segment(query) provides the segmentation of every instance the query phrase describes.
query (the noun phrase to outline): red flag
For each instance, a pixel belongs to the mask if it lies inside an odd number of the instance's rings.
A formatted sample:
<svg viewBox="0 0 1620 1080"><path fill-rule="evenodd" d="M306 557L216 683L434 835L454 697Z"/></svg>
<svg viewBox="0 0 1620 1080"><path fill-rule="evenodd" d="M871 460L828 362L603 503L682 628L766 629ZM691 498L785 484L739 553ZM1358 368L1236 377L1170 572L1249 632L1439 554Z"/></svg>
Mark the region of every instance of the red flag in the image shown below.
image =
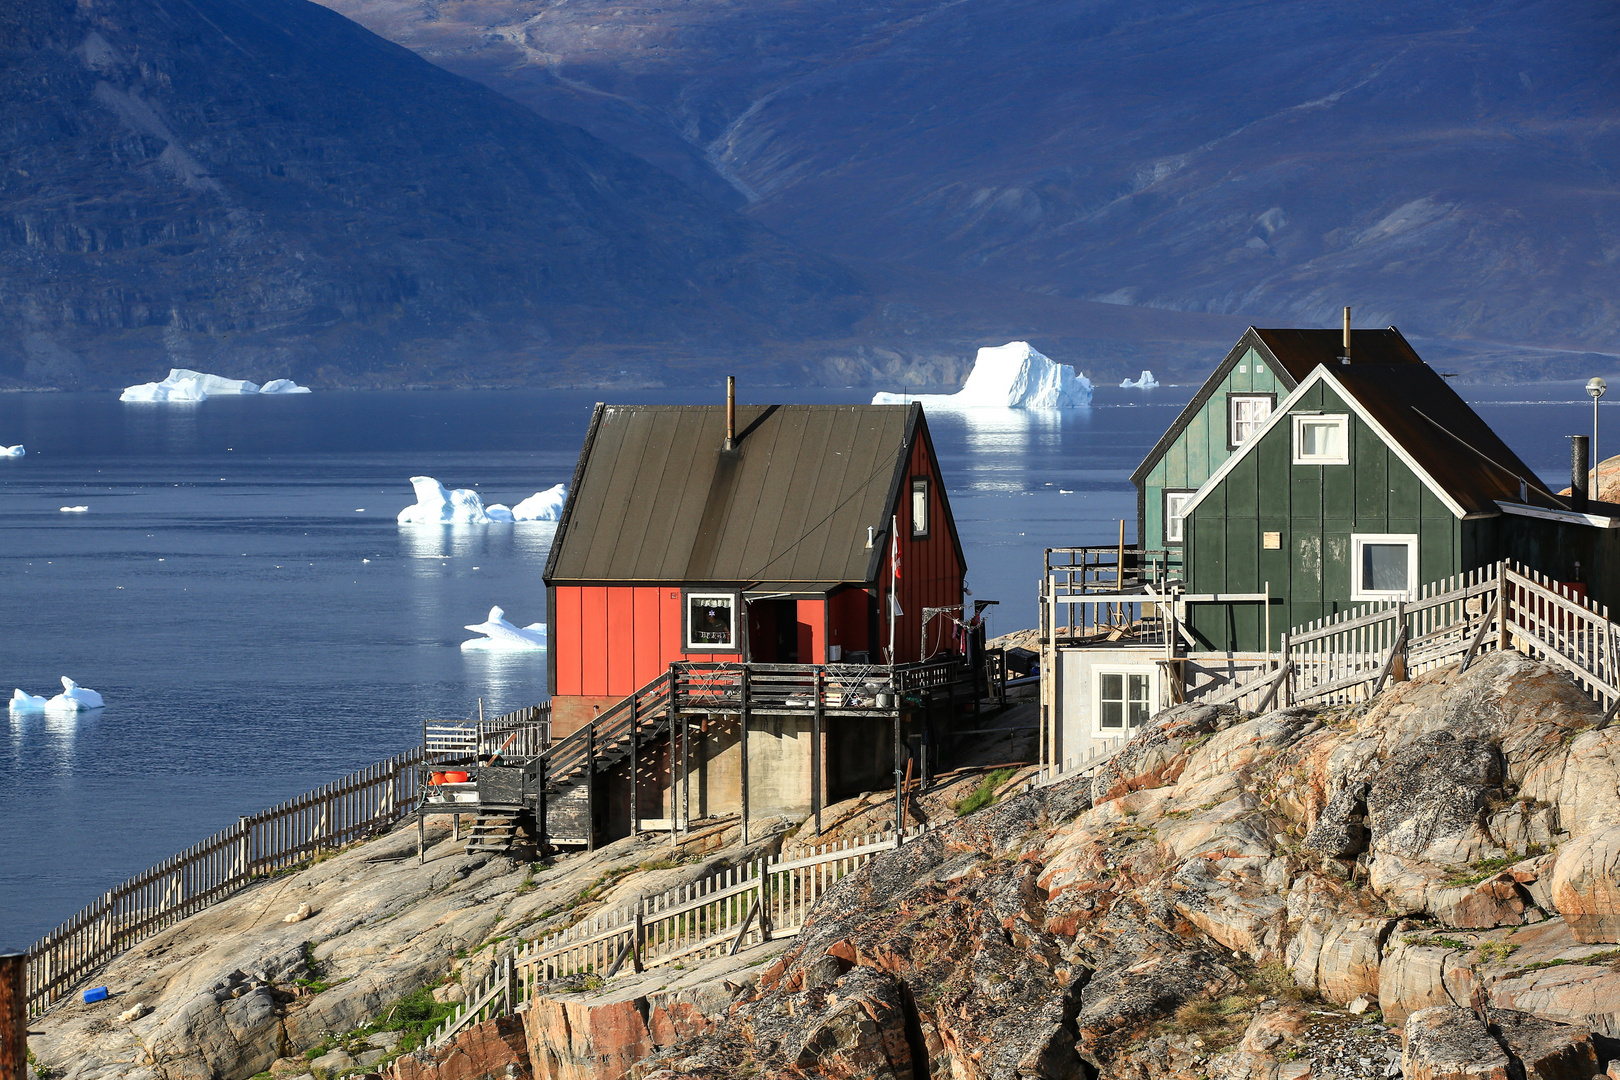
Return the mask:
<svg viewBox="0 0 1620 1080"><path fill-rule="evenodd" d="M892 521L891 564L891 577L897 583L901 577L901 570L900 547L898 537L897 521Z"/></svg>

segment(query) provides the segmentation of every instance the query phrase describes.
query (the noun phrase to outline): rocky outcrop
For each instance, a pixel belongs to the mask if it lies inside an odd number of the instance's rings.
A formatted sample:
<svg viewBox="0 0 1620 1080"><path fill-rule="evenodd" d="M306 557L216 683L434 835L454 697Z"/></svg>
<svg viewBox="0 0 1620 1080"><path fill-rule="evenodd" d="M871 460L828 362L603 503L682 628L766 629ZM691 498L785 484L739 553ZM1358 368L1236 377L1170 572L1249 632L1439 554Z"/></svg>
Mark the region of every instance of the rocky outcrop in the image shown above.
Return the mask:
<svg viewBox="0 0 1620 1080"><path fill-rule="evenodd" d="M1550 897L1578 941L1620 943L1620 823L1578 837L1560 849L1551 876Z"/></svg>
<svg viewBox="0 0 1620 1080"><path fill-rule="evenodd" d="M533 1080L534 1074L525 1040L523 1020L514 1016L503 1016L482 1022L458 1033L444 1046L434 1051L419 1051L403 1055L393 1062L389 1080L481 1080L498 1077L502 1080Z"/></svg>
<svg viewBox="0 0 1620 1080"><path fill-rule="evenodd" d="M1352 715L1283 709L1260 717L1189 705L1163 714L1090 782L1078 780L1025 794L947 826L863 868L826 895L795 943L710 1030L653 1056L652 1068L673 1076L717 1077L745 1055L768 1077L809 1075L1080 1076L1142 1080L1378 1075L1403 1056L1409 1078L1566 1076L1596 1060L1592 1034L1607 1039L1619 996L1608 986L1610 954L1581 940L1564 913L1597 909L1609 842L1602 817L1575 825L1563 814L1562 793L1597 808L1613 758L1595 708L1556 671L1509 653L1402 684Z"/></svg>

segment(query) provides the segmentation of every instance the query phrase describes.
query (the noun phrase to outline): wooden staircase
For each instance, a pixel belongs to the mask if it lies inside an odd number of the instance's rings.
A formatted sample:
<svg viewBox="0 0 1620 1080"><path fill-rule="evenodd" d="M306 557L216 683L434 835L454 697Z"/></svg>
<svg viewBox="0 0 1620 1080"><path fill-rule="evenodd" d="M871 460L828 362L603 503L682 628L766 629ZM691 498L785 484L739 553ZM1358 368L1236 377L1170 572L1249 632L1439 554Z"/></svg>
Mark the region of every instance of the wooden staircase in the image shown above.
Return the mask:
<svg viewBox="0 0 1620 1080"><path fill-rule="evenodd" d="M476 819L469 831L465 846L466 853L485 852L499 854L509 854L519 835L519 812L490 810Z"/></svg>
<svg viewBox="0 0 1620 1080"><path fill-rule="evenodd" d="M642 752L642 747L665 738L673 728L672 687L678 686L678 675L666 671L592 720L589 724L552 745L525 765L531 785L541 795L542 843L594 845L594 800L591 789L595 776Z"/></svg>

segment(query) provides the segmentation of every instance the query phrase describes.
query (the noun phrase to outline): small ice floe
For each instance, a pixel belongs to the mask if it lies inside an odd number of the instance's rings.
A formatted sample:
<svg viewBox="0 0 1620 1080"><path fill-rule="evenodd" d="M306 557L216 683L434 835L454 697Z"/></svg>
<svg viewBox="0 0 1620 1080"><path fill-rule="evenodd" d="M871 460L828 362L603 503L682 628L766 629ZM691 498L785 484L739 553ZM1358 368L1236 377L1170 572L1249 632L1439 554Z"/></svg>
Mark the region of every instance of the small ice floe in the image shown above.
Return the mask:
<svg viewBox="0 0 1620 1080"><path fill-rule="evenodd" d="M6 446L0 445L0 458L19 458L25 456L26 452L24 444L18 444L11 446Z"/></svg>
<svg viewBox="0 0 1620 1080"><path fill-rule="evenodd" d="M308 389L286 379L271 380L262 386L249 380L237 380L186 369L172 369L162 382L140 384L128 387L121 393L120 400L127 402L157 402L190 403L205 401L210 396L310 393Z"/></svg>
<svg viewBox="0 0 1620 1080"><path fill-rule="evenodd" d="M1154 377L1151 370L1143 370L1139 378L1135 380L1125 379L1120 384L1120 388L1130 388L1148 390L1156 388L1160 385Z"/></svg>
<svg viewBox="0 0 1620 1080"><path fill-rule="evenodd" d="M65 506L58 508L61 513L86 513L89 509L87 505L77 505L73 506Z"/></svg>
<svg viewBox="0 0 1620 1080"><path fill-rule="evenodd" d="M14 693L9 703L9 712L16 714L26 714L43 713L47 702L46 697L30 695L19 689L14 689Z"/></svg>
<svg viewBox="0 0 1620 1080"><path fill-rule="evenodd" d="M461 643L461 649L465 651L497 651L504 652L527 651L546 651L547 629L545 623L534 623L521 628L505 620L503 609L497 606L491 608L487 621L480 624L468 624L465 629L486 635L481 638L470 639Z"/></svg>
<svg viewBox="0 0 1620 1080"><path fill-rule="evenodd" d="M1025 342L1017 341L998 347L986 347L978 350L973 369L959 392L951 395L905 395L879 392L872 400L872 404L904 404L911 401L949 409L991 407L998 408L1055 409L1088 407L1092 397L1092 384L1086 376L1076 373L1072 366L1052 361Z"/></svg>
<svg viewBox="0 0 1620 1080"><path fill-rule="evenodd" d="M96 709L104 707L104 700L98 692L87 688L80 687L70 678L63 676L61 680L63 685L63 692L53 697L45 703L44 712L75 712Z"/></svg>
<svg viewBox="0 0 1620 1080"><path fill-rule="evenodd" d="M399 524L482 524L530 521L556 521L566 500L566 485L560 484L524 499L512 507L497 503L485 506L478 492L471 489L447 489L434 477L417 476L410 478L418 501L401 511L398 517Z"/></svg>

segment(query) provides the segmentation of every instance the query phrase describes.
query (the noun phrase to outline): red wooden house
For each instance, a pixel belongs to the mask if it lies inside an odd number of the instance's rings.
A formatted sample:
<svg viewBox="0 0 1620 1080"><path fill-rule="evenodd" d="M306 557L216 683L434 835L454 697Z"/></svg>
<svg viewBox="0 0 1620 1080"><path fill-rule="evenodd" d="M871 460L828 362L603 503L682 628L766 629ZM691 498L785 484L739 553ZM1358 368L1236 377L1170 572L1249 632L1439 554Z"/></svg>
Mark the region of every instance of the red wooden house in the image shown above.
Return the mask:
<svg viewBox="0 0 1620 1080"><path fill-rule="evenodd" d="M594 413L546 569L553 734L560 739L680 661L742 661L779 664L912 663L957 649L952 620L924 614L963 603L965 561L921 405L784 405L736 407L732 422L726 406L599 406ZM889 596L896 529L898 536L898 615L891 616Z"/></svg>

